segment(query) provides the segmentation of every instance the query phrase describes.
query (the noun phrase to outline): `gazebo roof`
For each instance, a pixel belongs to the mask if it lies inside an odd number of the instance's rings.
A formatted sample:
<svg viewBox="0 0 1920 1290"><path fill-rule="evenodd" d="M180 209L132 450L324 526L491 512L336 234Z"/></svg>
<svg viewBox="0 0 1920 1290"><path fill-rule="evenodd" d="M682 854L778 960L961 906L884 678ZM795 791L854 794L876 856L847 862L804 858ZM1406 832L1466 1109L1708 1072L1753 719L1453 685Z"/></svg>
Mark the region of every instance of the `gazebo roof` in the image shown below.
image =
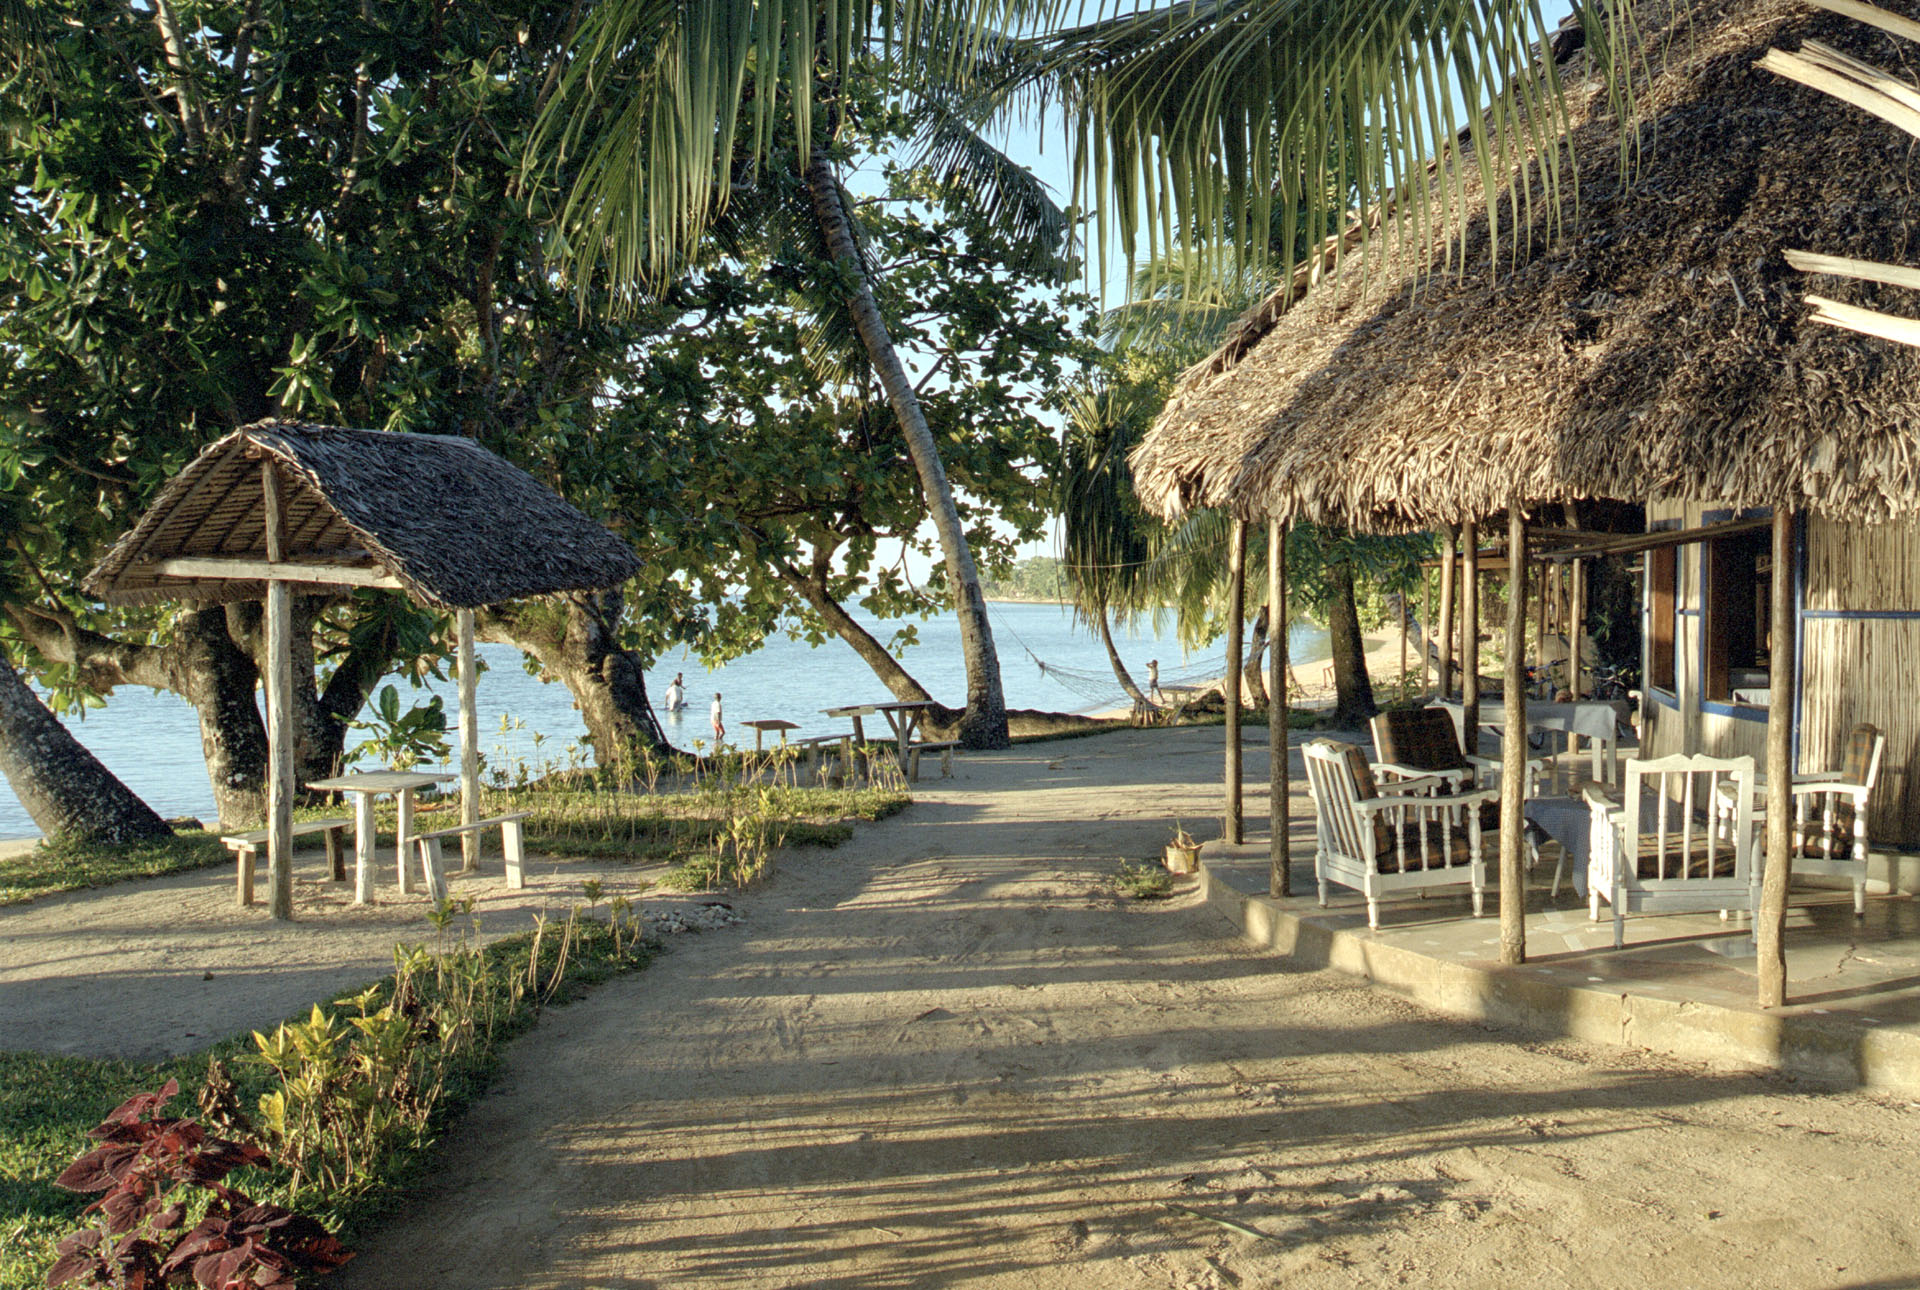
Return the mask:
<svg viewBox="0 0 1920 1290"><path fill-rule="evenodd" d="M1405 256L1359 255L1288 310L1281 294L1254 311L1217 355L1191 370L1134 460L1142 501L1165 516L1201 505L1376 531L1414 530L1484 518L1519 500L1690 498L1746 506L1786 504L1864 523L1889 520L1920 505L1920 353L1811 322L1802 294L1815 283L1786 265L1782 252L1794 247L1871 260L1910 261L1909 141L1897 129L1753 66L1769 46L1813 39L1886 63L1890 38L1859 24L1778 0L1719 0L1649 24L1642 48L1657 68L1639 91L1636 134L1625 141L1602 88L1584 77L1584 53L1567 76L1579 192L1568 185L1556 237L1538 183L1519 209L1502 199L1500 248L1494 252L1477 181L1464 209L1477 212L1451 267L1425 276ZM1895 292L1869 284L1823 277L1814 289L1853 304L1899 308Z"/></svg>
<svg viewBox="0 0 1920 1290"><path fill-rule="evenodd" d="M282 577L329 590L371 585L403 590L424 604L447 609L473 608L523 597L617 585L638 572L639 559L623 542L520 469L466 438L352 429L268 420L244 427L207 448L165 487L139 523L115 545L86 580L88 593L112 603L143 603L166 599L213 602L261 598L266 590L260 571L267 553L262 461L277 465L282 499Z"/></svg>

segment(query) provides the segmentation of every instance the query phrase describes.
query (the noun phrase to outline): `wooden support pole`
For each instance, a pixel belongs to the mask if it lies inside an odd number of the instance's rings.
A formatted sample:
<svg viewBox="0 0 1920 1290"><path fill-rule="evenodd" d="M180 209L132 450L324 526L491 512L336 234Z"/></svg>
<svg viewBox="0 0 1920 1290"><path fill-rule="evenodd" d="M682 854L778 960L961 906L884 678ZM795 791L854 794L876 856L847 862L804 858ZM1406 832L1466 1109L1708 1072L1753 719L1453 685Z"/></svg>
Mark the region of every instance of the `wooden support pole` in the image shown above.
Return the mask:
<svg viewBox="0 0 1920 1290"><path fill-rule="evenodd" d="M1793 604L1793 512L1778 506L1773 513L1769 667L1769 705L1767 725L1766 768L1768 779L1766 802L1765 859L1760 908L1756 917L1758 1003L1763 1009L1783 1006L1786 1001L1785 921L1792 862L1791 832L1792 724L1793 700L1798 688L1792 644Z"/></svg>
<svg viewBox="0 0 1920 1290"><path fill-rule="evenodd" d="M1548 643L1547 592L1549 565L1543 560L1537 570L1537 658L1547 679L1547 692L1545 696L1550 702L1553 698Z"/></svg>
<svg viewBox="0 0 1920 1290"><path fill-rule="evenodd" d="M267 786L269 907L272 918L284 921L293 918L291 865L293 770L291 706L292 684L291 615L289 583L278 578L268 580L266 605L267 657L266 688L269 754ZM269 564L284 561L283 529L284 515L280 483L274 462L269 458L261 463L266 554Z"/></svg>
<svg viewBox="0 0 1920 1290"><path fill-rule="evenodd" d="M1441 534L1442 547L1440 568L1439 649L1438 696L1443 699L1452 697L1455 653L1454 644L1456 621L1456 593L1455 530L1451 526Z"/></svg>
<svg viewBox="0 0 1920 1290"><path fill-rule="evenodd" d="M1245 563L1247 539L1247 523L1237 519L1232 524L1229 559L1228 652L1227 656L1226 703L1225 800L1222 835L1229 844L1237 845L1243 842L1241 701L1243 677Z"/></svg>
<svg viewBox="0 0 1920 1290"><path fill-rule="evenodd" d="M476 705L477 672L475 658L475 623L473 610L464 608L457 611L457 637L460 732L461 824L470 830L462 835L462 871L469 874L479 869L481 833L473 827L480 819L479 798L480 789L479 750Z"/></svg>
<svg viewBox="0 0 1920 1290"><path fill-rule="evenodd" d="M1431 678L1431 646L1435 631L1433 578L1423 571L1422 579L1424 602L1421 660L1421 686L1423 695L1430 692Z"/></svg>
<svg viewBox="0 0 1920 1290"><path fill-rule="evenodd" d="M1477 521L1462 526L1462 604L1464 611L1462 661L1462 702L1465 713L1463 732L1463 749L1469 755L1477 755L1480 747L1479 724L1480 699L1479 680L1480 585L1478 559L1479 529Z"/></svg>
<svg viewBox="0 0 1920 1290"><path fill-rule="evenodd" d="M1527 754L1525 672L1524 655L1527 609L1526 524L1519 500L1509 504L1508 562L1510 575L1507 609L1502 770L1500 804L1499 865L1500 885L1500 962L1518 965L1526 960L1525 913L1526 900L1525 783Z"/></svg>
<svg viewBox="0 0 1920 1290"><path fill-rule="evenodd" d="M1270 816L1270 859L1269 894L1274 897L1290 896L1290 747L1286 685L1289 665L1288 614L1286 574L1286 532L1278 520L1269 520L1268 532L1269 616L1271 627L1269 666Z"/></svg>
<svg viewBox="0 0 1920 1290"><path fill-rule="evenodd" d="M1586 611L1585 560L1575 559L1571 567L1571 602L1569 632L1569 674L1573 700L1579 701L1586 692L1583 672L1586 632Z"/></svg>
<svg viewBox="0 0 1920 1290"><path fill-rule="evenodd" d="M1408 689L1410 617L1407 602L1407 590L1403 587L1399 596L1400 654L1398 698L1404 699Z"/></svg>

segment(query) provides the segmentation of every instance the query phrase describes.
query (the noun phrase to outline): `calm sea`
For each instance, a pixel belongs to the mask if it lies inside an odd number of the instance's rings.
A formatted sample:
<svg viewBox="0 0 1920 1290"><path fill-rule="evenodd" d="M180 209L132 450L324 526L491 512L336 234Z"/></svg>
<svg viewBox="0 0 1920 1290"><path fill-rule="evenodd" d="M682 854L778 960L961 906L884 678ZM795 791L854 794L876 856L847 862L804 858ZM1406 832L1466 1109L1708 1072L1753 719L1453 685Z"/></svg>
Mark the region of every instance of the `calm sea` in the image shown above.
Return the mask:
<svg viewBox="0 0 1920 1290"><path fill-rule="evenodd" d="M743 733L742 719L781 718L799 723L795 736L840 732L846 722L823 717L821 708L893 698L851 648L835 640L816 648L781 635L753 654L710 672L685 654L668 657L648 673L649 695L658 709L674 673L685 672L689 706L681 714L660 713L670 740L683 747L711 738L707 712L714 691L722 692L731 743ZM214 816L193 707L171 693L125 688L70 728L108 767L163 816ZM1008 706L1060 711L1087 711L1125 705L1099 642L1060 605L995 603L990 608ZM565 687L529 676L518 652L507 646L481 645L487 669L480 677L477 700L481 751L496 766L522 761L535 768L582 758L583 725ZM966 695L956 619L945 617L917 623L918 641L901 655L903 664L936 699L958 706ZM1149 658L1160 659L1162 680L1172 683L1188 672L1220 672L1220 650L1182 660L1178 646L1144 621L1114 633L1123 659L1143 687ZM0 839L32 836L37 830L0 779ZM1325 632L1310 624L1296 622L1290 634L1292 656L1301 660L1325 653ZM451 684L413 693L400 682L403 704L440 691L451 719L458 704ZM865 626L884 641L894 629L855 610ZM1041 670L1035 658L1063 670L1060 679Z"/></svg>

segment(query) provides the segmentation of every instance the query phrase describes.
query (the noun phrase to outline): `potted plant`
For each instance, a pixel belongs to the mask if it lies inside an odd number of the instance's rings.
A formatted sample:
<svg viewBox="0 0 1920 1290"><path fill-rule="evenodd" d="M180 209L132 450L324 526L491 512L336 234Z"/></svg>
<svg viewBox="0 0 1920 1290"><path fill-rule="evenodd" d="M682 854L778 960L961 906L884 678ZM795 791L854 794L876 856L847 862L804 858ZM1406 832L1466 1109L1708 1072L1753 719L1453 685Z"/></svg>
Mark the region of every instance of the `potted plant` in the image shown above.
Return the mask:
<svg viewBox="0 0 1920 1290"><path fill-rule="evenodd" d="M1165 848L1165 863L1168 870L1176 874L1192 874L1198 870L1199 844L1184 828L1180 823L1176 822L1175 830Z"/></svg>

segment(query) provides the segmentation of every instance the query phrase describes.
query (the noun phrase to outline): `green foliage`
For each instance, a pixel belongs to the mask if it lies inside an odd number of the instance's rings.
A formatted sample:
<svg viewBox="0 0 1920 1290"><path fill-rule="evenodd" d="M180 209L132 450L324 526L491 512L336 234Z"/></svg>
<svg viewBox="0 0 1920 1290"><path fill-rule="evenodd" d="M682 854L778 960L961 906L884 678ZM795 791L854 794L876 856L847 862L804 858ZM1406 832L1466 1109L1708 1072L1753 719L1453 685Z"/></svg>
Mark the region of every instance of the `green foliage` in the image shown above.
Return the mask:
<svg viewBox="0 0 1920 1290"><path fill-rule="evenodd" d="M443 700L437 695L404 711L400 708L398 692L393 685L382 686L370 709L370 719L351 722L353 728L371 731L370 736L347 751L349 764L367 756L397 771L408 771L423 760L442 760L448 755L447 724Z"/></svg>
<svg viewBox="0 0 1920 1290"><path fill-rule="evenodd" d="M350 1186L330 1193L313 1181L326 1171L338 1173L344 1156L336 1149L309 1156L298 1188L292 1171L278 1170L252 1189L255 1194L302 1205L341 1232L348 1245L430 1170L435 1142L492 1081L504 1043L533 1024L542 1006L565 1004L615 973L645 966L652 952L625 910L617 921L571 918L566 926L505 938L480 949L464 944L444 955L405 950L401 972L350 998L347 1024L327 1012L331 1057L319 1053L317 1033L303 1037L332 1072L340 1073L339 1055L362 1033L350 1016L413 1007L459 1037L458 1049L426 1039L424 1027L411 1032L409 1098L432 1086L436 1102L422 1120L416 1104L395 1118L379 1153L351 1148ZM266 1064L252 1059L258 1041L238 1036L199 1053L157 1064L0 1052L0 1290L38 1290L58 1235L72 1227L85 1199L52 1187L65 1164L88 1145L87 1130L129 1095L175 1077L187 1088L205 1088L229 1109L255 1107L262 1096L287 1091ZM319 1097L330 1113L358 1113L366 1089L348 1071L336 1082L311 1082L292 1097ZM296 1082L321 1069L288 1059ZM392 1085L395 1059L383 1057L383 1079ZM300 1028L313 1022L311 1010L289 1024Z"/></svg>
<svg viewBox="0 0 1920 1290"><path fill-rule="evenodd" d="M19 903L54 893L98 887L138 877L153 877L230 862L232 854L222 847L217 834L195 830L177 830L172 837L118 845L72 840L43 841L29 850L0 859L0 905Z"/></svg>
<svg viewBox="0 0 1920 1290"><path fill-rule="evenodd" d="M1031 556L1009 567L1004 578L982 578L982 589L987 599L1039 602L1053 602L1062 599L1066 591L1061 561L1051 556Z"/></svg>
<svg viewBox="0 0 1920 1290"><path fill-rule="evenodd" d="M1112 880L1114 887L1122 894L1138 900L1153 900L1165 898L1173 890L1174 880L1172 873L1162 865L1150 861L1136 862L1122 860Z"/></svg>

